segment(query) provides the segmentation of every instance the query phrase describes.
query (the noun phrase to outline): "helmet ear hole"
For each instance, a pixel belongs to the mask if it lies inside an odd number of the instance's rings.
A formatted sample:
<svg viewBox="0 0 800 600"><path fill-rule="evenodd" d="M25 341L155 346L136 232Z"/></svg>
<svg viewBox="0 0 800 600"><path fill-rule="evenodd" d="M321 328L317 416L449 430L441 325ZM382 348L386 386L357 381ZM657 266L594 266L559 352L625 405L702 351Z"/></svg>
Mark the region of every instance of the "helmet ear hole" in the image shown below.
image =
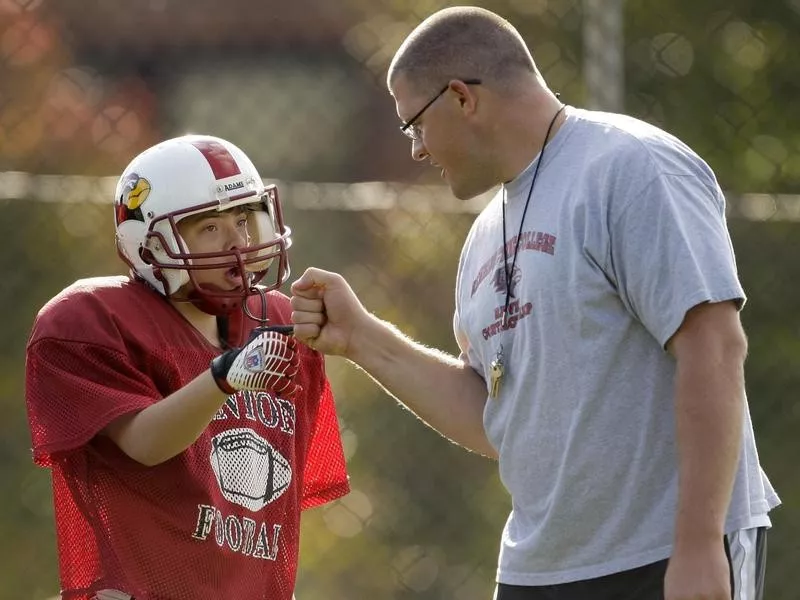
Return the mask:
<svg viewBox="0 0 800 600"><path fill-rule="evenodd" d="M140 249L140 257L145 264L152 264L154 261L154 256L152 252L149 248L144 247Z"/></svg>

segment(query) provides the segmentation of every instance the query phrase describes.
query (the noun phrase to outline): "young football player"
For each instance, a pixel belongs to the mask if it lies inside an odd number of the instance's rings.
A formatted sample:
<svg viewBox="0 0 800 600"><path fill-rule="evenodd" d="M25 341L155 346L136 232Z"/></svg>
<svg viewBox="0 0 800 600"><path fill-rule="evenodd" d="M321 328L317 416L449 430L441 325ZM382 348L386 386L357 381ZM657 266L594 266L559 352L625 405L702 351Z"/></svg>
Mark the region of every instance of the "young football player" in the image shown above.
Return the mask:
<svg viewBox="0 0 800 600"><path fill-rule="evenodd" d="M292 599L297 571L300 511L340 497L349 491L333 398L321 355L291 337L289 299L277 290L289 275L290 229L284 225L277 189L264 184L251 160L238 147L221 138L191 135L167 140L139 154L122 173L113 198L118 254L130 267L130 276L83 279L71 285L46 304L38 314L27 346L26 397L35 463L51 469L63 600L218 600Z"/></svg>

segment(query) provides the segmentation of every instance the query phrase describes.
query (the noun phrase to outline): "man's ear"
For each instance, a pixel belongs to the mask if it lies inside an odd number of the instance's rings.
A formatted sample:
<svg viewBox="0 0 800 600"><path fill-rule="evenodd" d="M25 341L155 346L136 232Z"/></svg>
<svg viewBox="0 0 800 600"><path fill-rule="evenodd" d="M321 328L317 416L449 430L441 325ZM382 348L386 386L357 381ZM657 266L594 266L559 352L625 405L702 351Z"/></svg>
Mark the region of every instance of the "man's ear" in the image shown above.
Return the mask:
<svg viewBox="0 0 800 600"><path fill-rule="evenodd" d="M460 107L468 113L473 113L476 109L478 101L477 95L470 88L467 84L460 80L450 80L450 89L455 92L458 96Z"/></svg>

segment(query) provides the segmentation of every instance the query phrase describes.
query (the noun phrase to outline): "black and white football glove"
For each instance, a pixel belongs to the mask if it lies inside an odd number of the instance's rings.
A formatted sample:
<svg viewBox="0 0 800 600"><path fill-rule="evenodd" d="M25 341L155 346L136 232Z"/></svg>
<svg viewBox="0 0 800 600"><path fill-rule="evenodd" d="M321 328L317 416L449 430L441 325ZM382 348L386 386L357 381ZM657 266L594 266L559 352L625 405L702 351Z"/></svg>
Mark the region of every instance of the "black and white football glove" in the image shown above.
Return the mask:
<svg viewBox="0 0 800 600"><path fill-rule="evenodd" d="M302 388L293 381L298 369L297 342L295 338L273 330L257 329L253 333L249 342L241 348L232 348L211 361L211 372L219 388L228 395L240 390L271 391L285 398L291 397Z"/></svg>

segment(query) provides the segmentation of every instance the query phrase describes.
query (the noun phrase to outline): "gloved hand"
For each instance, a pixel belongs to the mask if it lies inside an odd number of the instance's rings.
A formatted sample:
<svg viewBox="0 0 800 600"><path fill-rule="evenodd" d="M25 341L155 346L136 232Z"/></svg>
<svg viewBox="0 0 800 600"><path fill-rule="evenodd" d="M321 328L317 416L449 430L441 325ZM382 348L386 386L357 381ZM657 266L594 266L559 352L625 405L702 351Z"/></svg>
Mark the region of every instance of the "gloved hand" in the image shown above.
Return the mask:
<svg viewBox="0 0 800 600"><path fill-rule="evenodd" d="M219 388L228 395L240 390L263 391L271 391L287 399L303 388L292 380L298 370L297 342L294 337L288 336L273 330L263 329L255 329L247 344L241 348L232 348L211 361L211 372Z"/></svg>

